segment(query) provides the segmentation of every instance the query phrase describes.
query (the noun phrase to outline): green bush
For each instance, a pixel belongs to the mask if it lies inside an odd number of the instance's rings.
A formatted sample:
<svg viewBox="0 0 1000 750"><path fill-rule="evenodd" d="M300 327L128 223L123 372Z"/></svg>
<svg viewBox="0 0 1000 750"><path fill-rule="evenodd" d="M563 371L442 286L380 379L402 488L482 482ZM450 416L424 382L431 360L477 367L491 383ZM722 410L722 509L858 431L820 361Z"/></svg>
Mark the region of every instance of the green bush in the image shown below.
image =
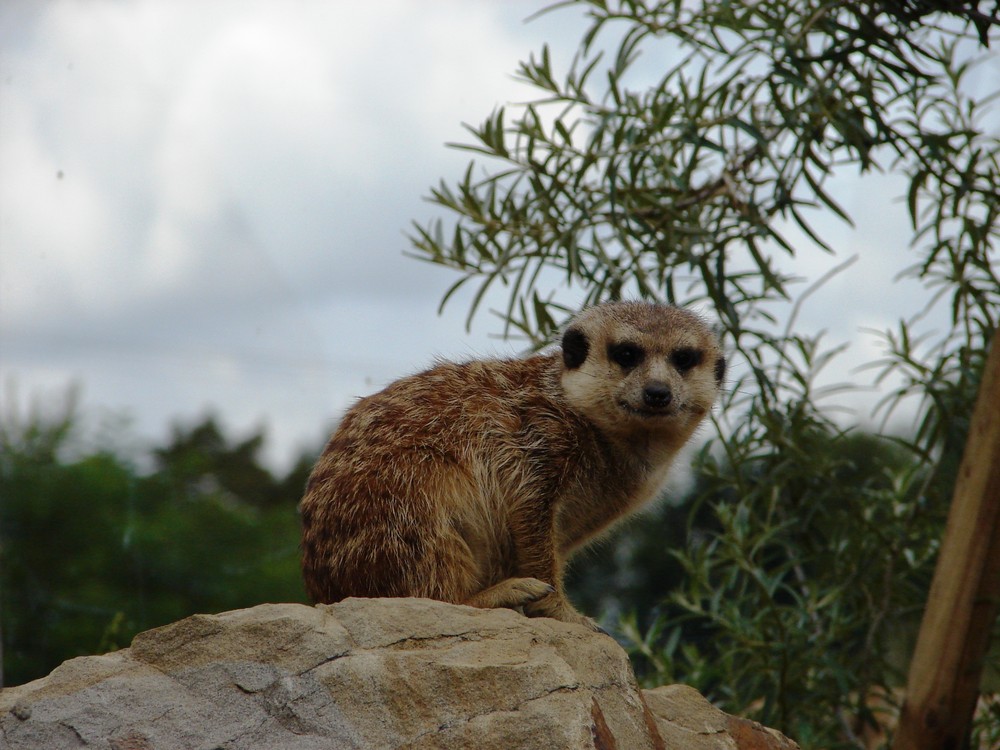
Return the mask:
<svg viewBox="0 0 1000 750"><path fill-rule="evenodd" d="M153 468L140 472L130 460L103 447L73 445L83 427L70 408L60 415L34 415L22 425L8 413L0 427L0 622L3 640L4 684L17 684L45 675L65 659L127 646L136 633L199 612L215 612L272 601L305 601L298 563L299 525L296 508L306 478L304 461L284 479L274 478L256 459L262 436L231 446L211 418L189 429L176 428L171 444L153 452Z"/></svg>

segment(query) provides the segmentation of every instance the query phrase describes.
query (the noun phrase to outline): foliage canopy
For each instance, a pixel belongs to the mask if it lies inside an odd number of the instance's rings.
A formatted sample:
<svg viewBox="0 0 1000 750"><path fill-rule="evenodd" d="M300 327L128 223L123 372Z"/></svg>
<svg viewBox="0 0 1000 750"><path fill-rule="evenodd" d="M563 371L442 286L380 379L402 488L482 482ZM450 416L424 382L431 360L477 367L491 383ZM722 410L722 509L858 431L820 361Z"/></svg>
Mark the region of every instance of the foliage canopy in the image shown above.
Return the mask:
<svg viewBox="0 0 1000 750"><path fill-rule="evenodd" d="M295 510L310 464L305 458L284 477L275 477L259 463L257 451L264 436L257 434L244 441L230 441L211 416L190 427L176 426L168 444L151 452L152 464L146 469L105 445L79 446L82 425L70 400L61 413L36 412L23 420L6 413L0 427L0 623L3 641L3 684L17 684L43 676L68 658L126 647L136 633L199 612L223 611L271 601L305 601L298 565L299 524Z"/></svg>

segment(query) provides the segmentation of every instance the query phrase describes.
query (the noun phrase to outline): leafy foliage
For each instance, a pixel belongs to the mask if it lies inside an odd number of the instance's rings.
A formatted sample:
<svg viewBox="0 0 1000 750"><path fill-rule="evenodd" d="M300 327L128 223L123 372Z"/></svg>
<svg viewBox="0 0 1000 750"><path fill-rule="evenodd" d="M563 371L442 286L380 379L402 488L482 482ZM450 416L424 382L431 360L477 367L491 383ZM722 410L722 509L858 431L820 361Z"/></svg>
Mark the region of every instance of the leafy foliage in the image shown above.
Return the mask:
<svg viewBox="0 0 1000 750"><path fill-rule="evenodd" d="M621 632L635 650L637 667L655 682L683 679L734 712L747 713L794 736L805 747L858 747L863 728L876 721L868 699L891 694L910 657L904 642L919 621L988 343L1000 320L997 242L1000 231L1000 140L983 113L997 93L973 98L966 83L998 21L976 3L793 2L582 0L550 7L584 12L590 22L568 67L560 73L548 46L519 65L518 75L538 92L533 102L494 111L461 146L475 158L460 179L433 187L430 197L449 217L413 227L414 255L459 273L443 304L462 286L475 285L469 321L495 286L505 286L504 333L524 336L536 347L550 339L573 306L632 296L714 308L737 367L716 422L717 436L696 461L697 489L687 504L686 541L659 536L661 554L674 556L656 599L621 621ZM805 252L839 253L814 225L820 213L851 222L836 194L836 176L890 172L906 180L902 199L910 218L912 263L898 272L923 283L929 297L919 310L894 310L899 326L878 332L885 355L869 364L883 393L877 414L917 413L913 434L866 436L836 420L822 405L833 391L816 388L817 377L839 352L797 325L799 309L827 276L802 289L791 271ZM630 573L632 592L650 591L633 565L657 540L654 524L635 524L624 542L607 552L602 563ZM593 561L583 560L574 574L580 597L595 597ZM921 327L928 309L942 310L946 327L932 336ZM678 510L668 505L657 523L677 526Z"/></svg>
<svg viewBox="0 0 1000 750"><path fill-rule="evenodd" d="M298 566L299 523L295 509L308 468L304 460L283 479L274 478L257 460L262 434L232 446L211 417L190 428L175 427L172 443L154 451L155 469L140 472L129 460L101 446L82 448L77 439L81 427L70 402L60 415L35 414L22 425L8 414L0 428L0 622L2 626L5 684L16 684L42 676L67 658L126 646L136 632L196 613L245 607L268 601L305 601Z"/></svg>

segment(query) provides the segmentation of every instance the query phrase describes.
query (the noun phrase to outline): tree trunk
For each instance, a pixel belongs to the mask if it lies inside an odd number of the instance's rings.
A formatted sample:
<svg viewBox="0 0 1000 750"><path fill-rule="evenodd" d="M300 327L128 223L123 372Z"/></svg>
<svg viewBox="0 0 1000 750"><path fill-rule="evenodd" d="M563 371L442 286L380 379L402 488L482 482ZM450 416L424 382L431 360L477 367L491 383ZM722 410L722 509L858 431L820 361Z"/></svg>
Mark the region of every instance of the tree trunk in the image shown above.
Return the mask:
<svg viewBox="0 0 1000 750"><path fill-rule="evenodd" d="M960 748L968 733L979 690L983 662L988 650L990 633L1000 605L1000 329L993 337L977 399L939 556L910 669L905 700L892 750L948 750Z"/></svg>

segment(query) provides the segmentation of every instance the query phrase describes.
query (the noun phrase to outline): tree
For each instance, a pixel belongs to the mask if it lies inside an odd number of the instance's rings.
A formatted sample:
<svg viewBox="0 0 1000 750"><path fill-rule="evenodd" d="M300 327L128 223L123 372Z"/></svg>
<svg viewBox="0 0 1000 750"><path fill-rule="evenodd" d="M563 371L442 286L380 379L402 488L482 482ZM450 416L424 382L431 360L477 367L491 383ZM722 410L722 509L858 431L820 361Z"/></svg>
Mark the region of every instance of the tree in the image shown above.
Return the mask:
<svg viewBox="0 0 1000 750"><path fill-rule="evenodd" d="M8 413L0 423L0 608L5 684L16 684L43 676L67 658L121 648L138 632L199 612L223 611L271 601L305 601L298 561L299 523L295 510L309 465L301 460L285 478L276 478L258 462L262 433L234 444L210 416L188 428L176 426L170 444L153 450L155 470L139 471L136 460L80 438L84 428L71 399L54 414L35 412L22 422Z"/></svg>
<svg viewBox="0 0 1000 750"><path fill-rule="evenodd" d="M658 681L684 678L733 711L755 710L757 718L792 735L805 747L856 747L865 728L878 722L870 701L897 688L910 653L898 640L913 636L926 593L987 347L1000 319L997 242L1000 225L1000 141L983 113L993 96L972 97L966 82L996 32L998 4L968 2L790 2L583 0L548 7L585 12L590 23L568 68L558 72L548 46L521 64L517 75L540 93L530 104L494 111L462 146L478 158L454 184L443 180L429 196L449 217L414 226L414 254L459 272L442 305L462 286L475 285L470 322L492 287L505 285L504 333L523 335L535 347L550 339L573 305L632 296L714 308L733 359L740 363L715 422L719 433L697 460L698 490L688 506L694 518L686 545L673 553L685 572L682 582L663 592L659 618L646 628L641 617L622 621L640 667ZM836 193L837 176L849 171L864 176L887 171L906 181L901 196L911 223L912 263L899 274L921 281L946 323L935 335L924 327L925 309L895 311L900 323L880 333L885 355L870 364L884 393L876 411L885 419L908 408L917 415L911 433L864 438L825 409L816 377L839 351L797 325L798 311L827 275L803 287L791 272L804 252L842 253L813 225L820 212L851 222ZM670 60L654 75L639 60Z"/></svg>

